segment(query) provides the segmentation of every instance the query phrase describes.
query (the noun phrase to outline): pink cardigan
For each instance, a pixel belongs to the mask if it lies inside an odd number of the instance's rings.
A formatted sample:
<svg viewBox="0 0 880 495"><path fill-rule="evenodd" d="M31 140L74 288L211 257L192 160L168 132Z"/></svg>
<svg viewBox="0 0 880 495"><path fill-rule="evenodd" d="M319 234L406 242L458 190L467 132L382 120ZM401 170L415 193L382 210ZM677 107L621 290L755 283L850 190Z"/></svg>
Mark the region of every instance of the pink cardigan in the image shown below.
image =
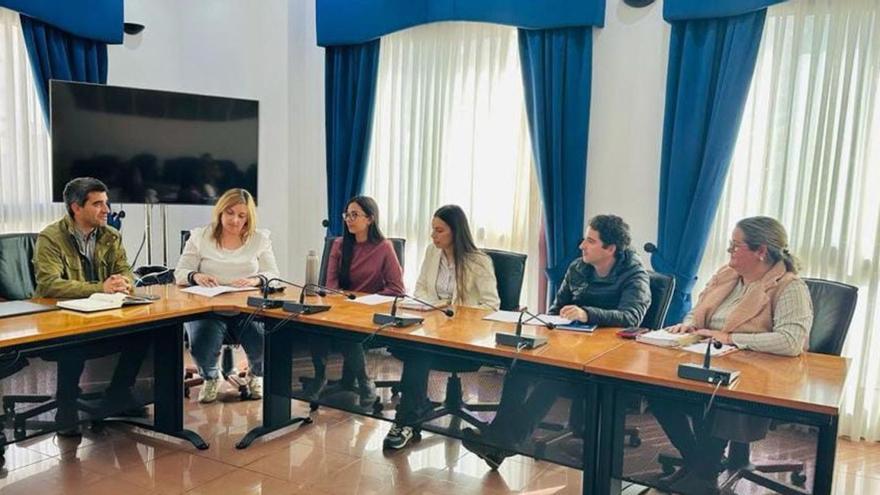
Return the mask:
<svg viewBox="0 0 880 495"><path fill-rule="evenodd" d="M395 253L392 243L388 239L376 244L368 242L354 244L352 261L350 267L350 276L351 286L345 289L353 291L387 295L401 295L405 293L405 289L402 278L402 270ZM329 288L340 289L339 282L339 273L342 255L342 238L338 238L334 242L330 252L326 283Z"/></svg>
<svg viewBox="0 0 880 495"><path fill-rule="evenodd" d="M779 261L760 280L748 286L740 302L732 310L726 319L722 332L751 333L769 332L773 330L773 310L778 296L789 283L796 278L795 274L786 271L784 263ZM733 269L726 265L714 275L700 295L693 312L693 325L699 328L705 328L711 316L737 285L740 275Z"/></svg>

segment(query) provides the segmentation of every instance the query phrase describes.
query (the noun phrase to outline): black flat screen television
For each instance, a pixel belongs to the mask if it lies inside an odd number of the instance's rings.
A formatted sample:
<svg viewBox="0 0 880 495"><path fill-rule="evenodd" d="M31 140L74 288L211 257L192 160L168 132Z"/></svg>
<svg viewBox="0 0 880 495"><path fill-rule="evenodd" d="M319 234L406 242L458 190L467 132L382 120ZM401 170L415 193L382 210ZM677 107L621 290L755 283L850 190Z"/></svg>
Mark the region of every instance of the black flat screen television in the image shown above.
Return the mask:
<svg viewBox="0 0 880 495"><path fill-rule="evenodd" d="M229 188L246 188L257 199L258 155L258 101L52 80L50 90L53 200L61 203L64 185L73 178L87 176L98 178L108 186L110 202L123 203L213 205L220 195Z"/></svg>

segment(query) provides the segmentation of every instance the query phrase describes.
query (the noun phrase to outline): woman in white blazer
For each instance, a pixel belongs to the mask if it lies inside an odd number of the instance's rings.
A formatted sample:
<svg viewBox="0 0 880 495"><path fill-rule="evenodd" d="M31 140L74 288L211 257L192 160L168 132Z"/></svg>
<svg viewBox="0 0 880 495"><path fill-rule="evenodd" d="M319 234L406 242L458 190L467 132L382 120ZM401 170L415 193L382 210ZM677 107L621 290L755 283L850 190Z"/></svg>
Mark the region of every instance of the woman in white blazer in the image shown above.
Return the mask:
<svg viewBox="0 0 880 495"><path fill-rule="evenodd" d="M415 291L415 296L433 304L444 303L498 309L500 302L492 259L476 247L471 234L466 215L458 205L447 205L439 208L432 218L432 244L427 247ZM384 448L401 449L411 440L419 437L418 427L410 426L430 404L427 395L428 379L434 357L392 350L393 354L405 363L401 379L401 397L397 409L395 423L384 439Z"/></svg>

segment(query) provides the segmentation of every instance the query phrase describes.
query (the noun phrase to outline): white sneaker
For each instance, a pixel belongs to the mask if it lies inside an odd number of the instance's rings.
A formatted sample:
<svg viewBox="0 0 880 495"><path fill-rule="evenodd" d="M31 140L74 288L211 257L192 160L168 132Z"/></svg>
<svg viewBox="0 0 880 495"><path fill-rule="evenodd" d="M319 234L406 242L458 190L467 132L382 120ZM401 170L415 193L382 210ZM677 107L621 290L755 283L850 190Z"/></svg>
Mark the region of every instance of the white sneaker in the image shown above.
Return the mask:
<svg viewBox="0 0 880 495"><path fill-rule="evenodd" d="M261 399L263 396L263 379L264 378L249 374L248 390L250 399Z"/></svg>
<svg viewBox="0 0 880 495"><path fill-rule="evenodd" d="M217 400L220 383L219 377L218 379L206 379L203 384L199 392L198 401L201 403L211 403Z"/></svg>

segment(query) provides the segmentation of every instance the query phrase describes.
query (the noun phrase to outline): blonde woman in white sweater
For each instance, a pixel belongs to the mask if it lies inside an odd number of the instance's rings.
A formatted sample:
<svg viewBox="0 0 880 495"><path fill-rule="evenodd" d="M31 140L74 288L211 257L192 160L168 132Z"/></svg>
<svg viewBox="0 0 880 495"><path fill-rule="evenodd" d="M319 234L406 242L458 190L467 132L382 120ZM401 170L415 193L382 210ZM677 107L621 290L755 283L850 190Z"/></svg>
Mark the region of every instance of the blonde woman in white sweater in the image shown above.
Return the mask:
<svg viewBox="0 0 880 495"><path fill-rule="evenodd" d="M456 205L444 205L436 211L432 219L432 244L426 249L415 291L415 297L434 304L444 303L497 309L500 305L494 268L491 258L476 247L471 234L467 218L462 209ZM384 440L384 448L401 449L411 440L419 438L419 426L414 424L430 404L427 395L428 379L434 357L393 350L393 354L405 363L401 379L401 398L397 408L395 423Z"/></svg>
<svg viewBox="0 0 880 495"><path fill-rule="evenodd" d="M256 208L252 195L244 189L231 189L220 197L212 211L212 223L207 226L193 229L175 270L177 285L198 285L208 287L227 285L239 287L260 287L264 280L278 276L278 270L268 231L256 229ZM190 342L190 351L205 382L199 393L199 402L208 403L216 401L221 377L217 363L226 332L235 332L247 356L249 367L247 380L250 397L256 399L262 397L263 355L263 341L258 326L262 323L252 322L243 329L228 318L207 319L184 323Z"/></svg>

